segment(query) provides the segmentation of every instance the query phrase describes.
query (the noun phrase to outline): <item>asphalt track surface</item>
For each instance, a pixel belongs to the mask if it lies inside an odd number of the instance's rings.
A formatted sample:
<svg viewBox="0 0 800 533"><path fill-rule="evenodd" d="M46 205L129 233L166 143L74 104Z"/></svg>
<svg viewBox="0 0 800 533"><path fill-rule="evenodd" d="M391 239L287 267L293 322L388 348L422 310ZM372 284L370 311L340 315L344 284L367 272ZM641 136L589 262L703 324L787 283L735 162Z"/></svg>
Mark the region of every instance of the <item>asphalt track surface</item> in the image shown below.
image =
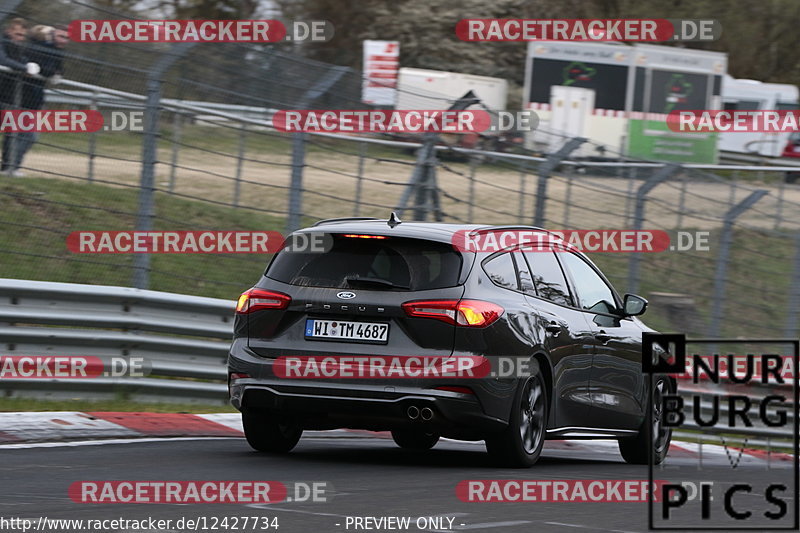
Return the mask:
<svg viewBox="0 0 800 533"><path fill-rule="evenodd" d="M271 456L252 452L243 438L228 438L143 440L127 442L0 449L0 517L83 519L124 518L132 519L255 516L277 517L277 532L398 531L383 528L359 529L347 525L347 517L409 516L412 521L408 531L579 532L647 532L647 503L474 503L459 501L454 490L459 481L470 479L647 479L647 467L627 465L609 444L593 447L589 442L570 449L550 442L537 466L524 470L502 469L492 465L481 444L444 441L428 452L410 452L397 448L390 439L356 437L323 438L306 436L291 455ZM292 490L294 482L327 481L326 502L284 502L273 504L75 504L66 493L71 483L82 480L271 480L283 482ZM668 459L667 469L655 472L658 480L680 473L681 479L714 480L746 479L755 484L791 479L795 467L789 462L768 465L763 462L733 469L726 460L706 458L701 471L696 456L680 453ZM416 528L416 517L452 517L452 528ZM738 506L751 506L758 513L768 508L760 495L737 496ZM786 497L792 518L792 494ZM104 531L134 531L130 529L108 529Z"/></svg>

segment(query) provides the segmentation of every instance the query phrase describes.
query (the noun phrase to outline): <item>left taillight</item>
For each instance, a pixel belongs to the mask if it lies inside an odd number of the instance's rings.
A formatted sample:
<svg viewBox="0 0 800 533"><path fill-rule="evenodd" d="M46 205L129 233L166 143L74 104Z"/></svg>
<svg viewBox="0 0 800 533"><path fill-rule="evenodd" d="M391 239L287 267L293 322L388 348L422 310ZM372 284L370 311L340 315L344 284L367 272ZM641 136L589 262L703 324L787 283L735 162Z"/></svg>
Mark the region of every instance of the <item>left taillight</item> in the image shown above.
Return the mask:
<svg viewBox="0 0 800 533"><path fill-rule="evenodd" d="M268 309L279 310L287 308L291 301L291 297L283 293L253 288L241 294L237 302L236 313L241 314L247 314L254 311Z"/></svg>
<svg viewBox="0 0 800 533"><path fill-rule="evenodd" d="M437 319L454 325L470 327L485 327L496 321L504 311L502 307L491 302L463 299L465 300L420 300L403 303L402 307L408 316L412 317Z"/></svg>

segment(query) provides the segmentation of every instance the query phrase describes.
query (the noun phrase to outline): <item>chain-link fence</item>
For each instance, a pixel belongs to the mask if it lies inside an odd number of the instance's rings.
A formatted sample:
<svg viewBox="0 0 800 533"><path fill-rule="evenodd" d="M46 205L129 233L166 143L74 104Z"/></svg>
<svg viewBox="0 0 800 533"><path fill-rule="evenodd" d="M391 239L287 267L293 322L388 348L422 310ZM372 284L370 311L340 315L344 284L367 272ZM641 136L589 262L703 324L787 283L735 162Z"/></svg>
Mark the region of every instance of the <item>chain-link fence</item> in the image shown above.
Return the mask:
<svg viewBox="0 0 800 533"><path fill-rule="evenodd" d="M116 110L141 113L143 130L42 134L22 162L23 179L0 176L1 277L138 286L183 293L233 298L255 280L269 258L244 254L132 255L75 254L66 249L66 237L75 230L291 230L322 218L349 216L385 217L394 209L405 220L439 220L458 223L533 224L552 229L665 229L676 239L709 232L708 250L695 247L658 253L591 253L621 292L637 292L652 300L647 322L660 329L712 335L797 336L800 307L800 188L783 180L787 169L663 164L630 159L595 146L604 157L575 157L575 148L592 144L564 137L555 152L540 153L517 147L497 151L495 138L482 139L492 149L464 148L462 138L410 138L280 133L270 126L276 109L362 109L360 71L308 60L286 45L72 43L65 49L64 80L47 88L45 108ZM30 23L56 24L75 19L127 18L80 1L62 2L50 13L37 9L39 2L0 1L1 16L26 16Z"/></svg>

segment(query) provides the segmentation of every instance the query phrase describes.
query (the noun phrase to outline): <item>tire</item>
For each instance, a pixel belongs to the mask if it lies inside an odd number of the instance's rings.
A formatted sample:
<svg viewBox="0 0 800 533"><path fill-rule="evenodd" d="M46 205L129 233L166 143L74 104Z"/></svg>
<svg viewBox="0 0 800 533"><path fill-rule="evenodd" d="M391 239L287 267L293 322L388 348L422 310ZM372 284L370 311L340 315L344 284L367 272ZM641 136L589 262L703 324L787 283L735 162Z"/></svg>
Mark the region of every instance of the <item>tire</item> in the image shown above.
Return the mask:
<svg viewBox="0 0 800 533"><path fill-rule="evenodd" d="M264 412L248 410L242 410L242 417L243 428L247 442L254 449L261 452L274 453L287 453L295 447L302 434L302 429L293 425L281 423L277 418Z"/></svg>
<svg viewBox="0 0 800 533"><path fill-rule="evenodd" d="M664 394L674 392L674 388L668 378L664 376L659 376L654 384L653 400L654 404L651 408L653 409L653 464L658 465L664 461L668 453L672 435L672 429L663 427L663 406L662 398ZM618 439L620 452L623 458L627 463L640 465L647 464L649 460L647 418L645 418L636 437Z"/></svg>
<svg viewBox="0 0 800 533"><path fill-rule="evenodd" d="M439 440L440 436L436 434L417 430L393 430L391 433L394 441L398 446L404 449L420 451L428 450L434 447Z"/></svg>
<svg viewBox="0 0 800 533"><path fill-rule="evenodd" d="M485 438L486 448L491 457L502 466L517 468L526 468L534 465L541 454L545 438L549 409L549 400L545 383L537 362L533 361L531 367L531 374L518 389L514 397L508 427L501 433Z"/></svg>

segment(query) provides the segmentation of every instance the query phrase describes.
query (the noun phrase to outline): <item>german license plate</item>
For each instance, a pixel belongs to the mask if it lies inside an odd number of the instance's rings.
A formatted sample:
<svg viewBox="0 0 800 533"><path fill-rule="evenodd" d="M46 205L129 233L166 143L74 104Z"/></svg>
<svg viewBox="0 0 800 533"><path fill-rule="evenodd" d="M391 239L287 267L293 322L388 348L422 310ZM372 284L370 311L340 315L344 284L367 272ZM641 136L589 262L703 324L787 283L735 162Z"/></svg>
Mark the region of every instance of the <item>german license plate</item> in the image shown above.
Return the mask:
<svg viewBox="0 0 800 533"><path fill-rule="evenodd" d="M359 322L332 320L306 319L305 337L317 340L334 340L379 343L387 343L388 339L389 324L381 323Z"/></svg>

